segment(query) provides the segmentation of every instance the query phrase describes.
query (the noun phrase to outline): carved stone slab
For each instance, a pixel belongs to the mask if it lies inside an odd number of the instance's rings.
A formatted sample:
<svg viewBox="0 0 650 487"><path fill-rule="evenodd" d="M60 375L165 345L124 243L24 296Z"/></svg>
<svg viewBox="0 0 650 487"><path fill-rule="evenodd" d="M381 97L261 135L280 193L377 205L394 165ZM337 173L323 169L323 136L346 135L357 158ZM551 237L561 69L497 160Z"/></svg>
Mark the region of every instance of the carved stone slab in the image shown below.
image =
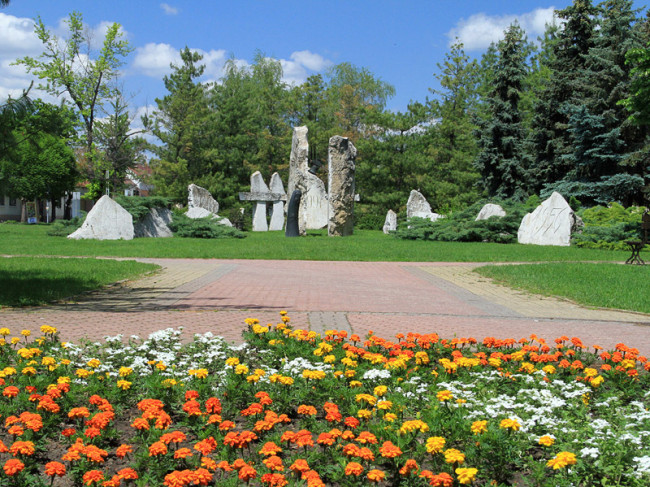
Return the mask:
<svg viewBox="0 0 650 487"><path fill-rule="evenodd" d="M522 244L546 245L561 246L569 246L571 234L576 223L576 216L564 198L559 193L555 192L531 213L529 213L523 218L518 231L518 242Z"/></svg>
<svg viewBox="0 0 650 487"><path fill-rule="evenodd" d="M355 160L357 151L353 143L347 138L339 136L334 136L329 139L328 154L329 177L328 182L329 189L328 198L330 206L330 212L328 226L328 236L348 236L353 234L355 190Z"/></svg>

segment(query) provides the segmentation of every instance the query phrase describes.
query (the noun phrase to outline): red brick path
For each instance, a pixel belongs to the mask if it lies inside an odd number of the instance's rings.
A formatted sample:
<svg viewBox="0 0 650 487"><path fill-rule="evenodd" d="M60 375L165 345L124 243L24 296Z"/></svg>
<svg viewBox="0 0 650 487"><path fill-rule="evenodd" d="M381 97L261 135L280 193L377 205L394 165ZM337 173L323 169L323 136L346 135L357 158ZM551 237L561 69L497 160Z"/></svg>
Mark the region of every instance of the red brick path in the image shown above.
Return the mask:
<svg viewBox="0 0 650 487"><path fill-rule="evenodd" d="M322 331L329 328L344 329L363 336L370 330L381 336L390 337L399 332L436 332L442 337L472 337L523 338L533 333L551 340L561 335L578 336L588 345L597 344L609 348L620 342L636 347L644 354L650 354L650 316L646 315L588 310L572 305L570 314L562 310L568 305L550 300L541 301L521 295L511 299L507 289L480 282L468 285L462 276L470 276L471 264L216 260L162 259L141 259L163 265L163 272L120 288L84 297L77 302L23 310L0 310L0 325L9 327L14 334L25 328L36 330L44 323L58 327L63 340L76 341L83 337L93 340L116 334L145 336L162 328L183 326L187 336L210 331L234 342L240 341L244 318L257 317L262 322L277 322L279 310L287 310L295 326Z"/></svg>

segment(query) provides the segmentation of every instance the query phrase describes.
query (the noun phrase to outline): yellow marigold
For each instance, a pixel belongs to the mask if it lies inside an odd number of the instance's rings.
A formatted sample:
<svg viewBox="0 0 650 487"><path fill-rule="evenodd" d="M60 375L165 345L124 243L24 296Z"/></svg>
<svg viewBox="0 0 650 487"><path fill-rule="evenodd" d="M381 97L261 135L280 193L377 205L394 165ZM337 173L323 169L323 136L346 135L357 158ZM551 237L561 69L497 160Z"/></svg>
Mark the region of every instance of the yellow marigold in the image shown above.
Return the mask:
<svg viewBox="0 0 650 487"><path fill-rule="evenodd" d="M357 380L354 380L350 382L349 385L350 388L361 387L362 385L362 383L361 382Z"/></svg>
<svg viewBox="0 0 650 487"><path fill-rule="evenodd" d="M379 401L376 406L378 410L389 410L392 408L393 404L391 401L383 400L385 401Z"/></svg>
<svg viewBox="0 0 650 487"><path fill-rule="evenodd" d="M202 369L190 369L188 372L190 376L194 376L198 379L203 379L207 377L208 375L208 370L204 368L200 368Z"/></svg>
<svg viewBox="0 0 650 487"><path fill-rule="evenodd" d="M453 398L453 394L448 390L442 390L444 391L439 391L436 396L439 401L442 402L451 400Z"/></svg>
<svg viewBox="0 0 650 487"><path fill-rule="evenodd" d="M21 348L16 351L16 352L20 357L24 359L28 359L32 358L33 354L32 349L26 348Z"/></svg>
<svg viewBox="0 0 650 487"><path fill-rule="evenodd" d="M236 357L230 357L225 360L225 365L233 367L240 364L240 362L238 358Z"/></svg>
<svg viewBox="0 0 650 487"><path fill-rule="evenodd" d="M472 423L471 428L472 433L475 435L479 435L479 434L487 432L487 420L479 420L481 421L476 421Z"/></svg>
<svg viewBox="0 0 650 487"><path fill-rule="evenodd" d="M263 334L268 333L269 329L270 328L260 325L257 324L252 327L252 331L256 334L260 335Z"/></svg>
<svg viewBox="0 0 650 487"><path fill-rule="evenodd" d="M429 357L427 353L423 351L419 351L421 352L416 352L415 357L417 366L418 365L425 365L429 363L430 361Z"/></svg>
<svg viewBox="0 0 650 487"><path fill-rule="evenodd" d="M540 445L549 447L553 445L555 442L554 438L548 435L543 435L545 436L540 437L538 441L539 446Z"/></svg>
<svg viewBox="0 0 650 487"><path fill-rule="evenodd" d="M503 429L509 429L515 431L519 430L521 426L519 422L516 420L508 418L501 420L499 427Z"/></svg>
<svg viewBox="0 0 650 487"><path fill-rule="evenodd" d="M256 383L260 380L260 376L254 374L246 377L247 382L252 383Z"/></svg>
<svg viewBox="0 0 650 487"><path fill-rule="evenodd" d="M44 325L40 327L41 332L44 334L55 334L58 332L57 328L48 325Z"/></svg>
<svg viewBox="0 0 650 487"><path fill-rule="evenodd" d="M279 381L281 384L289 386L294 384L294 380L292 377L286 376L282 376L279 380Z"/></svg>
<svg viewBox="0 0 650 487"><path fill-rule="evenodd" d="M549 375L557 373L556 372L556 368L552 365L549 364L549 365L544 366L542 369L545 373Z"/></svg>
<svg viewBox="0 0 650 487"><path fill-rule="evenodd" d="M598 371L597 370L593 368L588 367L583 370L585 377L594 377L598 375Z"/></svg>
<svg viewBox="0 0 650 487"><path fill-rule="evenodd" d="M326 377L326 373L324 372L325 371L304 369L302 373L302 377L309 380L321 380Z"/></svg>
<svg viewBox="0 0 650 487"><path fill-rule="evenodd" d="M423 433L429 431L429 427L428 424L418 419L414 420L405 421L400 428L399 432L403 434L410 433L416 431Z"/></svg>
<svg viewBox="0 0 650 487"><path fill-rule="evenodd" d="M235 374L239 375L243 375L248 374L249 370L248 366L247 366L243 364L240 364L235 367Z"/></svg>
<svg viewBox="0 0 650 487"><path fill-rule="evenodd" d="M500 359L496 358L489 358L488 360L488 364L493 367L500 367L502 363L502 362Z"/></svg>
<svg viewBox="0 0 650 487"><path fill-rule="evenodd" d="M374 405L376 404L377 400L375 397L369 394L364 393L362 394L357 394L355 398L356 402L366 402L367 404Z"/></svg>
<svg viewBox="0 0 650 487"><path fill-rule="evenodd" d="M98 359L92 359L87 362L87 366L94 368L95 368L102 364L101 363Z"/></svg>
<svg viewBox="0 0 650 487"><path fill-rule="evenodd" d="M471 483L474 479L478 471L476 468L459 468L461 467L455 469L456 475L457 473L457 478L458 482L462 485L466 485Z"/></svg>
<svg viewBox="0 0 650 487"><path fill-rule="evenodd" d="M426 442L426 448L428 453L434 454L438 453L443 450L446 442L445 438L441 437L429 437Z"/></svg>
<svg viewBox="0 0 650 487"><path fill-rule="evenodd" d="M123 390L128 390L131 386L132 384L133 383L126 380L118 380L117 383L117 387Z"/></svg>
<svg viewBox="0 0 650 487"><path fill-rule="evenodd" d="M125 378L132 374L133 373L133 369L128 367L120 367L118 372L120 376Z"/></svg>
<svg viewBox="0 0 650 487"><path fill-rule="evenodd" d="M384 416L384 420L388 421L389 422L393 422L397 419L397 415L393 413L386 413Z"/></svg>
<svg viewBox="0 0 650 487"><path fill-rule="evenodd" d="M21 370L23 375L27 375L32 376L36 374L37 372L35 368L33 367L26 367Z"/></svg>
<svg viewBox="0 0 650 487"><path fill-rule="evenodd" d="M336 356L334 355L328 355L323 358L324 363L334 363L336 360Z"/></svg>
<svg viewBox="0 0 650 487"><path fill-rule="evenodd" d="M451 464L455 463L460 464L464 463L465 459L465 455L457 449L450 448L443 452L445 458L445 462Z"/></svg>
<svg viewBox="0 0 650 487"><path fill-rule="evenodd" d="M362 419L369 419L372 415L372 411L365 409L359 409L356 416Z"/></svg>
<svg viewBox="0 0 650 487"><path fill-rule="evenodd" d="M594 388L598 388L604 381L604 378L601 376L596 376L590 381L590 385L594 387Z"/></svg>
<svg viewBox="0 0 650 487"><path fill-rule="evenodd" d="M4 337L10 335L11 333L9 329L10 328L5 327L1 327L3 328L0 328L0 335Z"/></svg>
<svg viewBox="0 0 650 487"><path fill-rule="evenodd" d="M21 330L21 335L27 337L31 335L31 330L26 329L22 329L24 330Z"/></svg>
<svg viewBox="0 0 650 487"><path fill-rule="evenodd" d="M85 369L79 369L74 373L80 378L86 378L93 374L93 372Z"/></svg>
<svg viewBox="0 0 650 487"><path fill-rule="evenodd" d="M547 461L547 466L551 467L555 470L563 468L569 465L576 464L577 460L575 454L568 452L562 452L559 453L553 458Z"/></svg>
<svg viewBox="0 0 650 487"><path fill-rule="evenodd" d="M373 391L374 395L378 397L381 397L385 395L388 389L387 386L383 385L379 385L381 386L376 386Z"/></svg>

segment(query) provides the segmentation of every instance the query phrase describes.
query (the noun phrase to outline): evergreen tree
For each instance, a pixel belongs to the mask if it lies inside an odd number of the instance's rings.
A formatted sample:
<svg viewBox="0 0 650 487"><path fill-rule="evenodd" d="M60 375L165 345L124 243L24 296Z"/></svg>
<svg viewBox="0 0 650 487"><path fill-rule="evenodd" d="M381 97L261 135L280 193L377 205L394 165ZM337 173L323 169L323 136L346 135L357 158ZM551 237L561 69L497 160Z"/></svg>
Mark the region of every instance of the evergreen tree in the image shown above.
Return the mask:
<svg viewBox="0 0 650 487"><path fill-rule="evenodd" d="M152 163L154 185L157 193L184 201L187 195L187 186L205 173L209 154L206 144L209 125L210 114L207 102L206 87L197 80L204 72L205 66L200 64L202 56L186 47L180 52L182 64L178 65L171 64L172 73L164 77L163 81L169 94L161 99L156 99L157 109L153 114L151 125L152 133L161 141L162 145L152 145L151 150L158 157Z"/></svg>
<svg viewBox="0 0 650 487"><path fill-rule="evenodd" d="M423 136L427 141L425 153L432 161L426 166L432 168L429 177L433 182L430 192L424 193L433 208L443 212L471 204L479 198L479 191L476 186L479 176L473 164L477 154L477 145L473 133L477 126L473 121L477 112L478 89L479 75L477 62L465 54L463 44L457 40L452 46L443 64L436 65L441 72L435 75L442 88L438 90L429 90L437 97L427 102L436 123L427 128Z"/></svg>
<svg viewBox="0 0 650 487"><path fill-rule="evenodd" d="M527 146L531 164L528 180L531 186L531 192L538 192L544 184L559 181L571 168L570 163L564 156L572 152L572 143L568 129L572 106L581 105L587 95L587 83L585 77L586 56L594 44L594 36L597 10L592 4L591 0L574 0L572 5L555 13L565 21L556 33L549 31L548 45L552 50L552 55L547 56L551 76L536 97L529 141Z"/></svg>
<svg viewBox="0 0 650 487"><path fill-rule="evenodd" d="M523 144L524 138L524 130L519 106L524 88L524 82L527 74L526 57L527 38L519 25L515 23L509 27L505 33L505 38L498 45L498 58L494 67L493 87L486 103L490 117L480 122L480 127L478 131L480 152L476 160L476 165L489 196L493 197L522 199L526 194L526 185Z"/></svg>

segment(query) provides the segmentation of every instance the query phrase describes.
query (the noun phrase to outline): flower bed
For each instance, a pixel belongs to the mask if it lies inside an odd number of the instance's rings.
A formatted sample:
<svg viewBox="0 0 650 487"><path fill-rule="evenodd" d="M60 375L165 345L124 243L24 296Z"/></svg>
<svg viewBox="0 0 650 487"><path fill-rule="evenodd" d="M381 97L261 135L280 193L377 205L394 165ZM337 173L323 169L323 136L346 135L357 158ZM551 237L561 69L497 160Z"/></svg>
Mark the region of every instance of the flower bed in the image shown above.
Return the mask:
<svg viewBox="0 0 650 487"><path fill-rule="evenodd" d="M406 486L509 485L557 486L600 485L648 485L650 478L649 363L634 350L620 343L613 351L585 347L578 338L560 337L551 345L534 336L521 340L442 339L436 335L398 334L391 342L371 334L366 339L333 330L320 334L292 329L284 312L280 323L263 326L250 318L243 346L232 347L210 334L195 337L190 343L180 343L180 330L163 330L146 339L114 337L101 344L60 344L55 328L42 326L43 336L35 339L26 331L13 339L6 328L0 329L0 412L3 423L0 434L0 485L33 486L86 486L287 485L402 485Z"/></svg>

